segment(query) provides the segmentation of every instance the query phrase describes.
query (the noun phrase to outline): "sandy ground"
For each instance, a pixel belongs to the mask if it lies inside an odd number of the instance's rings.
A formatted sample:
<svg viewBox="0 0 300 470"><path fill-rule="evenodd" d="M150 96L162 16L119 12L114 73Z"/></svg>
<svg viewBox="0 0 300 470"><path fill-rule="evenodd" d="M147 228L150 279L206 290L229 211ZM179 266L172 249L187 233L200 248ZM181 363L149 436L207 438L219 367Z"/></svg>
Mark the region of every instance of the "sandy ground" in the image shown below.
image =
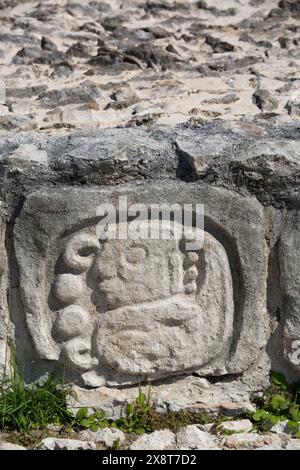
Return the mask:
<svg viewBox="0 0 300 470"><path fill-rule="evenodd" d="M47 134L66 133L73 129L89 127L146 126L153 124L171 126L191 120L234 119L250 119L254 116L283 122L298 119L300 115L300 2L296 0L199 0L160 0L98 1L46 0L36 1L0 0L0 132L15 130L29 131L36 130Z"/></svg>

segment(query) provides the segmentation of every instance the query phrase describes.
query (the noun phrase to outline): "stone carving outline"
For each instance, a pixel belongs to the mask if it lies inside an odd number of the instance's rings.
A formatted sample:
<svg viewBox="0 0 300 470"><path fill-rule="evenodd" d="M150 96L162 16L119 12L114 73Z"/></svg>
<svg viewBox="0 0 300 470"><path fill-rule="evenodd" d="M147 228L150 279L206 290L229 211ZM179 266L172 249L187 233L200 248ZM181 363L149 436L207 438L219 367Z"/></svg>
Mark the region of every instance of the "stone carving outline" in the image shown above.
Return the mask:
<svg viewBox="0 0 300 470"><path fill-rule="evenodd" d="M53 293L60 305L53 327L53 336L61 347L61 360L77 370L88 382L92 374L97 383L115 385L134 383L144 378L152 380L184 372L197 370L214 359L232 335L234 309L230 268L225 250L219 242L206 232L204 246L200 252L185 252L180 249L181 240L137 240L133 241L109 240L101 243L96 236L83 230L72 236L65 246L62 257L65 272L58 275L53 286Z"/></svg>
<svg viewBox="0 0 300 470"><path fill-rule="evenodd" d="M63 342L58 338L54 326L59 311L69 305L59 303L54 294L56 276L63 274L75 274L74 268L66 268L63 261L63 254L67 242L77 234L95 235L95 226L99 220L95 215L95 207L105 201L117 205L119 196L123 194L128 195L130 204L142 202L147 205L153 204L153 194L155 193L157 203L171 203L181 194L182 202L188 204L198 201L205 205L205 229L210 237L218 241L225 254L234 295L234 317L231 330L226 340L219 341L217 346L224 342L224 347L214 360L202 365L198 371L201 376L223 376L227 374L241 374L255 364L266 344L269 330L269 319L266 309L266 288L268 249L265 239L264 211L261 205L252 198L241 197L225 189L206 187L201 187L197 184L186 185L178 182L166 182L164 187L153 184L138 186L127 185L116 188L88 189L79 188L38 191L28 197L14 227L14 248L18 270L17 289L14 289L11 307L15 312L16 322L21 315L25 320L34 348L24 361L35 361L31 372L38 378L48 366L55 367L59 360L65 362L62 354ZM89 269L87 302L82 307L88 306L88 310L97 314L96 301L99 297L95 298L95 275ZM83 375L87 385L96 386L101 384L99 367L91 370L78 372ZM109 382L120 384L131 383L128 377L116 378L117 374L108 377L108 371L104 371ZM214 260L214 267L220 263L220 268L214 269L214 273L224 274L222 255L218 261ZM20 335L20 346L27 348L28 340ZM210 258L203 252L199 252L199 263ZM218 299L214 296L219 289L212 290L209 294L218 305ZM70 381L76 380L76 374L70 373ZM201 268L198 285L203 281ZM91 339L95 345L96 330ZM92 251L86 254L94 256Z"/></svg>

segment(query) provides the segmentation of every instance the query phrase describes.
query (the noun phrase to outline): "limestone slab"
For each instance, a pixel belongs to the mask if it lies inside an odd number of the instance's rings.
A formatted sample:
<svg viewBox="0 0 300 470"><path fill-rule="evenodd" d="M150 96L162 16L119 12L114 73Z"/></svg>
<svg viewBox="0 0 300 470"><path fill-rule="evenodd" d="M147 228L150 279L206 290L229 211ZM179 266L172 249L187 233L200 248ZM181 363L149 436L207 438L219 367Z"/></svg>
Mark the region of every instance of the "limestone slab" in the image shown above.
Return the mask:
<svg viewBox="0 0 300 470"><path fill-rule="evenodd" d="M203 431L196 425L189 425L179 429L176 435L176 439L177 447L181 450L195 450L193 449L202 450L209 450L218 448L218 438L212 435L208 432Z"/></svg>
<svg viewBox="0 0 300 470"><path fill-rule="evenodd" d="M16 222L14 234L15 251L20 277L21 314L25 316L37 358L61 363L90 384L104 385L111 387L137 383L141 380L155 380L197 371L201 375L220 375L243 372L254 363L266 342L268 320L266 312L266 281L267 253L265 239L264 210L254 198L243 198L228 190L170 181L163 185L150 183L121 185L117 188L91 189L70 188L35 192L28 198ZM196 252L188 253L182 240L98 240L96 210L100 204L107 203L118 206L120 196L128 196L128 205L143 203L148 207L158 203L205 204L204 246ZM144 219L141 226L147 226L150 220Z"/></svg>
<svg viewBox="0 0 300 470"><path fill-rule="evenodd" d="M184 409L188 408L197 413L208 413L212 415L218 415L220 414L234 417L243 416L247 413L255 411L255 407L250 401L250 396L247 385L243 385L237 382L229 383L225 384L221 382L213 385L206 379L190 375L188 376L177 376L158 381L151 385L150 393L151 403L156 410L163 413L167 411L177 412ZM127 403L134 401L139 394L140 388L138 385L130 387L120 388L114 388L103 386L93 389L89 389L73 385L73 394L74 398L69 402L69 408L75 415L79 408L86 407L92 411L100 409L104 410L109 417L116 418L125 415ZM149 385L145 385L140 387L147 397L149 393Z"/></svg>
<svg viewBox="0 0 300 470"><path fill-rule="evenodd" d="M130 446L130 450L157 450L176 449L176 444L175 437L174 433L167 429L162 429L164 430L155 431L149 434L144 434L146 435L141 436Z"/></svg>

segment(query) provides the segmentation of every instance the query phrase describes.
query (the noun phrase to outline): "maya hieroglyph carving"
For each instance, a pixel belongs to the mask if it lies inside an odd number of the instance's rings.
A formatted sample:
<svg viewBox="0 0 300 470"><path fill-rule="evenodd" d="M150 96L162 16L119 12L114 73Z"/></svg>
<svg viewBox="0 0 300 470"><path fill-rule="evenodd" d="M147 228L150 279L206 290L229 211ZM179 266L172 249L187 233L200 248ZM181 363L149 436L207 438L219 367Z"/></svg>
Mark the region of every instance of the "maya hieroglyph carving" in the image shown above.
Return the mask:
<svg viewBox="0 0 300 470"><path fill-rule="evenodd" d="M61 350L60 359L81 373L84 380L89 380L91 374L98 377L98 384L117 385L137 382L142 378L155 379L188 371L195 371L216 359L230 338L233 325L233 299L231 273L225 249L214 237L205 232L203 248L198 251L185 251L186 239L155 240L151 239L122 240L116 239L98 240L95 230L84 229L68 238L61 257L60 273L56 276L51 294L57 306L51 337L59 344ZM144 227L149 221L143 221Z"/></svg>

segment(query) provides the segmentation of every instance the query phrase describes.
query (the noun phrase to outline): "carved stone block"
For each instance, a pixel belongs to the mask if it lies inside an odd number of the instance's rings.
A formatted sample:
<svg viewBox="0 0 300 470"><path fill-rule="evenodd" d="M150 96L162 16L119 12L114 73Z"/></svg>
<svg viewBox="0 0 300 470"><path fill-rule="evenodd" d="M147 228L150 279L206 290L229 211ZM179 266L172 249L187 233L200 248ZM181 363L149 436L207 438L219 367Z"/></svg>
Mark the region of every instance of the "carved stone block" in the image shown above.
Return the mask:
<svg viewBox="0 0 300 470"><path fill-rule="evenodd" d="M267 251L265 242L264 209L254 198L243 198L232 192L222 189L170 181L165 184L134 184L105 189L68 189L40 191L29 196L15 225L14 241L20 279L20 298L19 315L24 315L37 358L64 364L78 375L87 386L117 387L137 383L144 379L153 380L193 373L218 376L241 373L254 364L267 340L268 318L266 312ZM204 243L200 250L187 251L185 238L168 240L141 239L101 240L97 233L97 207L104 202L118 206L118 197L128 196L128 204L142 203L146 205L161 203L204 204ZM146 229L149 221L147 217L139 223Z"/></svg>

